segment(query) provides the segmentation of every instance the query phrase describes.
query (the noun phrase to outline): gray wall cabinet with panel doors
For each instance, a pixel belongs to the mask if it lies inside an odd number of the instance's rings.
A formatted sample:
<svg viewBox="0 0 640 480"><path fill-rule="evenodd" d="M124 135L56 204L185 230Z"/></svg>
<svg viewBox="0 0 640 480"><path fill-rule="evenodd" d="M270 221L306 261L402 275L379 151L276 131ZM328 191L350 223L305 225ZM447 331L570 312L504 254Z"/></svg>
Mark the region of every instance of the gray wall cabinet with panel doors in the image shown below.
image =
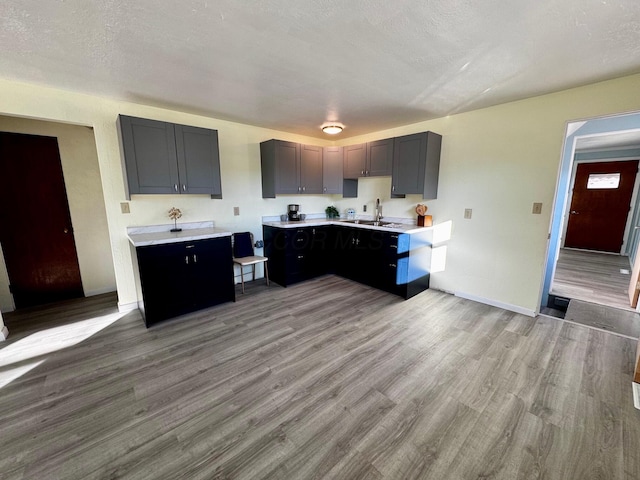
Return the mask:
<svg viewBox="0 0 640 480"><path fill-rule="evenodd" d="M395 138L394 143L393 169L392 180L392 195L421 194L424 199L437 199L437 193L442 136L432 132L423 132Z"/></svg>
<svg viewBox="0 0 640 480"><path fill-rule="evenodd" d="M343 177L344 153L344 148L336 146L323 147L323 194L342 194L343 198L357 198L358 183L357 179L347 179Z"/></svg>
<svg viewBox="0 0 640 480"><path fill-rule="evenodd" d="M262 180L262 198L275 198L276 194L321 194L323 189L322 180L322 147L309 146L278 140L271 140L260 143Z"/></svg>
<svg viewBox="0 0 640 480"><path fill-rule="evenodd" d="M392 175L393 148L394 142L394 138L390 138L362 144L358 144L344 147L344 178L353 178L375 176L388 176Z"/></svg>
<svg viewBox="0 0 640 480"><path fill-rule="evenodd" d="M127 177L128 197L132 194L207 194L214 198L222 198L218 139L217 130L207 129L120 115L118 120Z"/></svg>

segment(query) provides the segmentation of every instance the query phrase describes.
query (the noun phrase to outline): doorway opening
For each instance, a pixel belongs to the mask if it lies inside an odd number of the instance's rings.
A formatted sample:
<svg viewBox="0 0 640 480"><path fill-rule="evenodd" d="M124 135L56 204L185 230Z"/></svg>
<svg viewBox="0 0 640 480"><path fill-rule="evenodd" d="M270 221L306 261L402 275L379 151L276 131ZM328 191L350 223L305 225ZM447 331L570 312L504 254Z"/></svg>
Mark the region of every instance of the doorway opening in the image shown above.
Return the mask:
<svg viewBox="0 0 640 480"><path fill-rule="evenodd" d="M0 243L0 310L4 313L64 299L105 294L116 290L115 275L94 132L91 127L0 115L1 178L6 179L3 195L2 229ZM40 243L34 246L33 237Z"/></svg>
<svg viewBox="0 0 640 480"><path fill-rule="evenodd" d="M545 274L541 297L541 313L563 316L572 300L636 312L628 293L632 278L633 263L640 238L636 225L640 226L640 206L638 166L640 158L640 114L633 113L569 123L566 132L551 222Z"/></svg>

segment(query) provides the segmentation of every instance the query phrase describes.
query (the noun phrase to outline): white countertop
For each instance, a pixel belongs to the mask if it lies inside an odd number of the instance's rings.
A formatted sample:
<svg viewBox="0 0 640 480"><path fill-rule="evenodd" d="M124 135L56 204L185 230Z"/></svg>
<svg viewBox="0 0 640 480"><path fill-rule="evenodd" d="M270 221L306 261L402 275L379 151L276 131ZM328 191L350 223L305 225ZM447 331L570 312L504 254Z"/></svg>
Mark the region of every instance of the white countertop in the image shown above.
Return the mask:
<svg viewBox="0 0 640 480"><path fill-rule="evenodd" d="M279 228L294 228L314 226L337 225L374 230L409 234L416 233L433 229L433 227L418 227L417 225L410 223L395 222L395 219L383 220L383 222L388 221L394 221L394 226L376 226L359 223L350 222L344 219L329 219L323 218L321 219L307 219L299 221L263 221L263 225Z"/></svg>
<svg viewBox="0 0 640 480"><path fill-rule="evenodd" d="M178 224L178 227L184 229L180 232L172 232L168 231L175 225L171 224L136 227L128 227L127 232L129 240L135 247L182 242L222 237L231 236L232 232L222 229L214 227L213 221L208 222L199 222Z"/></svg>

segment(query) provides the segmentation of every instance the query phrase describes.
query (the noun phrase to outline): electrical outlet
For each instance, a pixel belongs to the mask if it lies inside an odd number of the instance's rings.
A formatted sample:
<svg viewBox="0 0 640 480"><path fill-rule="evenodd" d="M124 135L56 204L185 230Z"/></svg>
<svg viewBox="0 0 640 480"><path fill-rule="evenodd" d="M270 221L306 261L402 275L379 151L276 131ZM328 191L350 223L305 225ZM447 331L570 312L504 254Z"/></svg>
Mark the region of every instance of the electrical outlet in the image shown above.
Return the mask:
<svg viewBox="0 0 640 480"><path fill-rule="evenodd" d="M240 212L239 214L239 207L233 207L233 212L234 216L239 216Z"/></svg>
<svg viewBox="0 0 640 480"><path fill-rule="evenodd" d="M472 209L468 208L467 207L464 211L464 219L471 219L472 217Z"/></svg>
<svg viewBox="0 0 640 480"><path fill-rule="evenodd" d="M129 214L130 212L130 206L128 202L122 202L120 203L121 209L121 213L125 214Z"/></svg>
<svg viewBox="0 0 640 480"><path fill-rule="evenodd" d="M534 203L533 202L532 214L541 214L542 210L542 203L536 203L538 202Z"/></svg>
<svg viewBox="0 0 640 480"><path fill-rule="evenodd" d="M363 205L363 212L366 212L367 210L367 205L365 205L367 204Z"/></svg>

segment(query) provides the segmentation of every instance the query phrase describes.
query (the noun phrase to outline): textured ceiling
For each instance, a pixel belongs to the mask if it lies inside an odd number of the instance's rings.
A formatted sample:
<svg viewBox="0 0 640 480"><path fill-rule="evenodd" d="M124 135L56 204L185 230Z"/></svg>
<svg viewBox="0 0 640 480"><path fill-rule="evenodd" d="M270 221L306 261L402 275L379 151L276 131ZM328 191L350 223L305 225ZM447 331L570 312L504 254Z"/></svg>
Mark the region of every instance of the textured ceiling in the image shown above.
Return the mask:
<svg viewBox="0 0 640 480"><path fill-rule="evenodd" d="M640 71L640 1L636 0L432 0L349 0L267 0L248 2L233 0L2 0L0 7L0 77L152 105L157 105L300 134L323 137L318 127L325 121L340 121L346 125L342 138L573 87Z"/></svg>

